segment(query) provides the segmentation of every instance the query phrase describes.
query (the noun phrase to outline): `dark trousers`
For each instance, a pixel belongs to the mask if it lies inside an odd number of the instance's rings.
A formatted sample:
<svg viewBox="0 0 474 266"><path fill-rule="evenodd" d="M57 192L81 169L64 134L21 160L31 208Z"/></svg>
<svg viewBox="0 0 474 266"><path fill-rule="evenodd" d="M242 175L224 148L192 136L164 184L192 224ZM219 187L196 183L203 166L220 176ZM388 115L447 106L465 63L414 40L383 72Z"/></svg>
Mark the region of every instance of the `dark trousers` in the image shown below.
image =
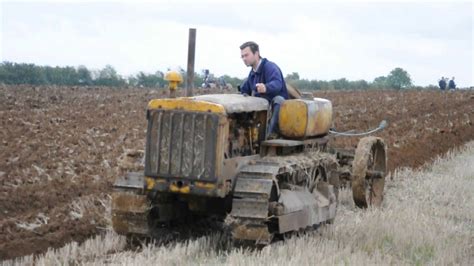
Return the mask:
<svg viewBox="0 0 474 266"><path fill-rule="evenodd" d="M272 133L279 133L279 126L278 124L280 107L281 105L285 99L281 96L276 96L271 100L272 115L267 131L267 137Z"/></svg>

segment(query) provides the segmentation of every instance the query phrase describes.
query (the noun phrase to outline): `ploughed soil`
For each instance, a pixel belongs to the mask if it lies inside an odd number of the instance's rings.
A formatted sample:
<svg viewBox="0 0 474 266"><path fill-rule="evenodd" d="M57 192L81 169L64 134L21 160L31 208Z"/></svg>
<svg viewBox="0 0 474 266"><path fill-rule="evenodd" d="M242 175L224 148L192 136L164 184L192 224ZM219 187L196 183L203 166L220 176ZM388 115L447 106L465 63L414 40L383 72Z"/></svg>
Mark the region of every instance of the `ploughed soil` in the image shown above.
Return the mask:
<svg viewBox="0 0 474 266"><path fill-rule="evenodd" d="M97 233L109 224L110 190L115 177L142 167L141 156L145 143L146 120L145 113L147 102L152 99L166 96L164 90L133 88L122 89L101 87L56 87L0 86L0 260L44 252L49 248L58 248L71 241L82 241ZM387 120L389 127L375 135L383 137L388 145L389 171L401 167L418 167L444 153L474 139L474 92L460 91L450 93L434 91L346 91L342 92L316 92L314 96L326 98L332 101L334 110L334 128L339 131L364 131L378 126L381 120ZM333 146L354 149L359 139L354 137L338 137L331 140ZM212 93L200 89L197 93Z"/></svg>
<svg viewBox="0 0 474 266"><path fill-rule="evenodd" d="M474 139L474 91L460 91L443 93L439 91L421 91L411 90L402 92L395 91L331 92L321 92L315 93L316 97L326 98L332 101L334 112L334 128L339 132L353 130L361 132L376 128L383 119L387 121L389 127L373 135L382 137L388 146L388 167L390 172L399 167L418 167L451 149L456 148L468 141ZM356 148L359 138L354 137L335 137L332 142L335 147Z"/></svg>

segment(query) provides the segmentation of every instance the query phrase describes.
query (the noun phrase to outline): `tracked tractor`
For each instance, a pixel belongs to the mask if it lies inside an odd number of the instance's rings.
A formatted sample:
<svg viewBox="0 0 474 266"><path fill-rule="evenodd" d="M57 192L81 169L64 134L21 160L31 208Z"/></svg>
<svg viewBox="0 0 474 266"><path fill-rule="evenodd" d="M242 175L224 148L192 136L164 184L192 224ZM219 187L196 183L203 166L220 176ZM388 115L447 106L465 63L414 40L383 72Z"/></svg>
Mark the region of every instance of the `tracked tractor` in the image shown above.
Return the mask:
<svg viewBox="0 0 474 266"><path fill-rule="evenodd" d="M162 228L193 215L218 217L229 226L234 241L248 241L258 244L268 244L277 236L310 228L333 221L336 215L338 191L343 183L351 185L355 204L360 207L378 206L382 204L387 159L386 146L380 137L363 137L355 150L343 150L330 147L331 129L333 112L330 100L318 98L305 98L286 100L281 106L279 117L279 139L265 139L270 112L267 99L237 94L215 94L190 97L158 99L151 100L148 104L146 115L148 123L144 164L144 172L127 174L116 179L112 196L112 219L114 231L131 236L151 236L157 227Z"/></svg>

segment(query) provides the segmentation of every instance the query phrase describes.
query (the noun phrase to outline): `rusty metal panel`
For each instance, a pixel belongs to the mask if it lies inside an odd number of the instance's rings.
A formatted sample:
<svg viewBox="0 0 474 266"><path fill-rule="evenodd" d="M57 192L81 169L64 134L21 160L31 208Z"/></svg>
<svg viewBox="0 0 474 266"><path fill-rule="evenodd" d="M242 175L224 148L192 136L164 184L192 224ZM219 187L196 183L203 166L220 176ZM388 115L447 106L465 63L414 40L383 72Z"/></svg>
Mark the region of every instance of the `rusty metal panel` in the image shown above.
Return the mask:
<svg viewBox="0 0 474 266"><path fill-rule="evenodd" d="M330 202L321 192L317 191L310 192L306 190L297 191L293 191L285 189L281 189L280 194L279 203L283 205L283 214L278 216L279 232L282 233L318 224L334 218L336 213L336 201ZM328 186L331 191L330 191L333 195L332 186Z"/></svg>
<svg viewBox="0 0 474 266"><path fill-rule="evenodd" d="M119 188L145 189L145 181L143 173L132 172L130 173L125 174L127 175L117 177L114 183L114 187Z"/></svg>
<svg viewBox="0 0 474 266"><path fill-rule="evenodd" d="M256 160L260 158L260 155L256 154L258 155L242 156L236 157L228 159L223 160L222 174L227 177L233 179L239 172L241 168L249 163L249 161Z"/></svg>
<svg viewBox="0 0 474 266"><path fill-rule="evenodd" d="M279 203L283 204L284 208L284 213L288 213L300 211L304 208L304 206L296 193L290 190L286 189L281 189L280 192Z"/></svg>
<svg viewBox="0 0 474 266"><path fill-rule="evenodd" d="M234 191L234 197L244 196L250 194L257 194L261 197L267 199L270 195L271 189L273 184L273 180L269 179L251 179L239 178L236 183Z"/></svg>
<svg viewBox="0 0 474 266"><path fill-rule="evenodd" d="M171 141L170 145L171 149L169 160L169 167L168 172L173 173L179 173L182 168L182 156L184 147L183 146L183 142L184 130L182 130L184 127L184 119L185 113L178 113L173 116L172 120L171 135Z"/></svg>
<svg viewBox="0 0 474 266"><path fill-rule="evenodd" d="M138 213L144 213L148 211L149 205L146 195L138 195L133 193L125 192L113 192L112 195L112 210L115 212Z"/></svg>
<svg viewBox="0 0 474 266"><path fill-rule="evenodd" d="M280 167L278 164L270 164L266 165L259 163L260 164L248 165L244 166L241 168L240 173L245 174L253 174L255 177L259 177L264 178L267 176L270 178L279 173Z"/></svg>
<svg viewBox="0 0 474 266"><path fill-rule="evenodd" d="M304 228L310 225L311 225L311 223L309 215L308 210L299 210L301 211L294 212L287 214L279 216L278 215L278 219L279 233L283 233Z"/></svg>
<svg viewBox="0 0 474 266"><path fill-rule="evenodd" d="M145 175L153 177L176 178L180 178L193 180L212 181L216 181L216 150L218 143L219 115L214 113L200 112L191 112L179 110L150 110L148 123L147 140L145 159Z"/></svg>
<svg viewBox="0 0 474 266"><path fill-rule="evenodd" d="M237 199L233 198L232 210L231 215L233 216L249 218L268 218L268 200L266 199L259 200L253 199Z"/></svg>
<svg viewBox="0 0 474 266"><path fill-rule="evenodd" d="M300 216L289 216L286 218L291 219L288 217L293 217L297 219L303 219L298 221L294 221L288 220L288 224L284 226L289 226L292 224L306 223L306 227L320 222L320 217L318 217L318 212L319 208L318 204L313 195L308 190L295 191L284 189L283 188L280 192L279 204L280 202L284 207L283 214L300 213L304 215L298 218ZM300 227L292 229L295 230Z"/></svg>
<svg viewBox="0 0 474 266"><path fill-rule="evenodd" d="M149 230L147 216L142 214L132 215L134 214L120 213L114 213L112 216L112 222L113 228L117 233L126 235L131 234L147 235L150 233Z"/></svg>
<svg viewBox="0 0 474 266"><path fill-rule="evenodd" d="M268 244L271 242L272 238L272 234L268 231L268 227L265 225L257 225L247 224L249 225L244 224L237 227L232 231L232 236L233 234L234 239L245 240L251 240L256 241L257 244Z"/></svg>
<svg viewBox="0 0 474 266"><path fill-rule="evenodd" d="M227 114L234 113L247 112L260 111L267 110L269 105L268 101L264 98L248 96L244 96L240 94L212 94L210 95L206 95L196 96L192 98L192 99L214 103L222 105L225 109Z"/></svg>
<svg viewBox="0 0 474 266"><path fill-rule="evenodd" d="M187 125L187 130L183 130L183 148L187 150L183 151L182 160L182 164L181 173L185 176L189 176L192 174L193 166L194 154L192 150L194 146L194 137L193 133L195 129L196 118L196 114L192 114L184 117L184 124Z"/></svg>

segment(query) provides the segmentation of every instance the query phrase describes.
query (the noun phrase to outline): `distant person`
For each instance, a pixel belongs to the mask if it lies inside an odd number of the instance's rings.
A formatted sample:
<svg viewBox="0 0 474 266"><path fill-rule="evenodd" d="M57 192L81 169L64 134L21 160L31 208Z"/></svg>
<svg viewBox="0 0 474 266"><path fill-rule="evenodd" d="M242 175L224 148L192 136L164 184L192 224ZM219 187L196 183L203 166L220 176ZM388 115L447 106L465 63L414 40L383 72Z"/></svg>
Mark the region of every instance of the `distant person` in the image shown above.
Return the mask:
<svg viewBox="0 0 474 266"><path fill-rule="evenodd" d="M202 85L202 88L208 88L212 87L210 85L210 73L208 69L205 69L204 72L204 77Z"/></svg>
<svg viewBox="0 0 474 266"><path fill-rule="evenodd" d="M219 77L218 82L218 86L219 86L221 90L225 89L227 85L225 80L224 77Z"/></svg>
<svg viewBox="0 0 474 266"><path fill-rule="evenodd" d="M447 85L446 81L444 77L440 77L442 78L439 80L439 86L442 91L443 91L445 90Z"/></svg>
<svg viewBox="0 0 474 266"><path fill-rule="evenodd" d="M451 77L453 78L449 81L448 87L450 90L454 90L456 89L456 85L454 81L455 77Z"/></svg>

